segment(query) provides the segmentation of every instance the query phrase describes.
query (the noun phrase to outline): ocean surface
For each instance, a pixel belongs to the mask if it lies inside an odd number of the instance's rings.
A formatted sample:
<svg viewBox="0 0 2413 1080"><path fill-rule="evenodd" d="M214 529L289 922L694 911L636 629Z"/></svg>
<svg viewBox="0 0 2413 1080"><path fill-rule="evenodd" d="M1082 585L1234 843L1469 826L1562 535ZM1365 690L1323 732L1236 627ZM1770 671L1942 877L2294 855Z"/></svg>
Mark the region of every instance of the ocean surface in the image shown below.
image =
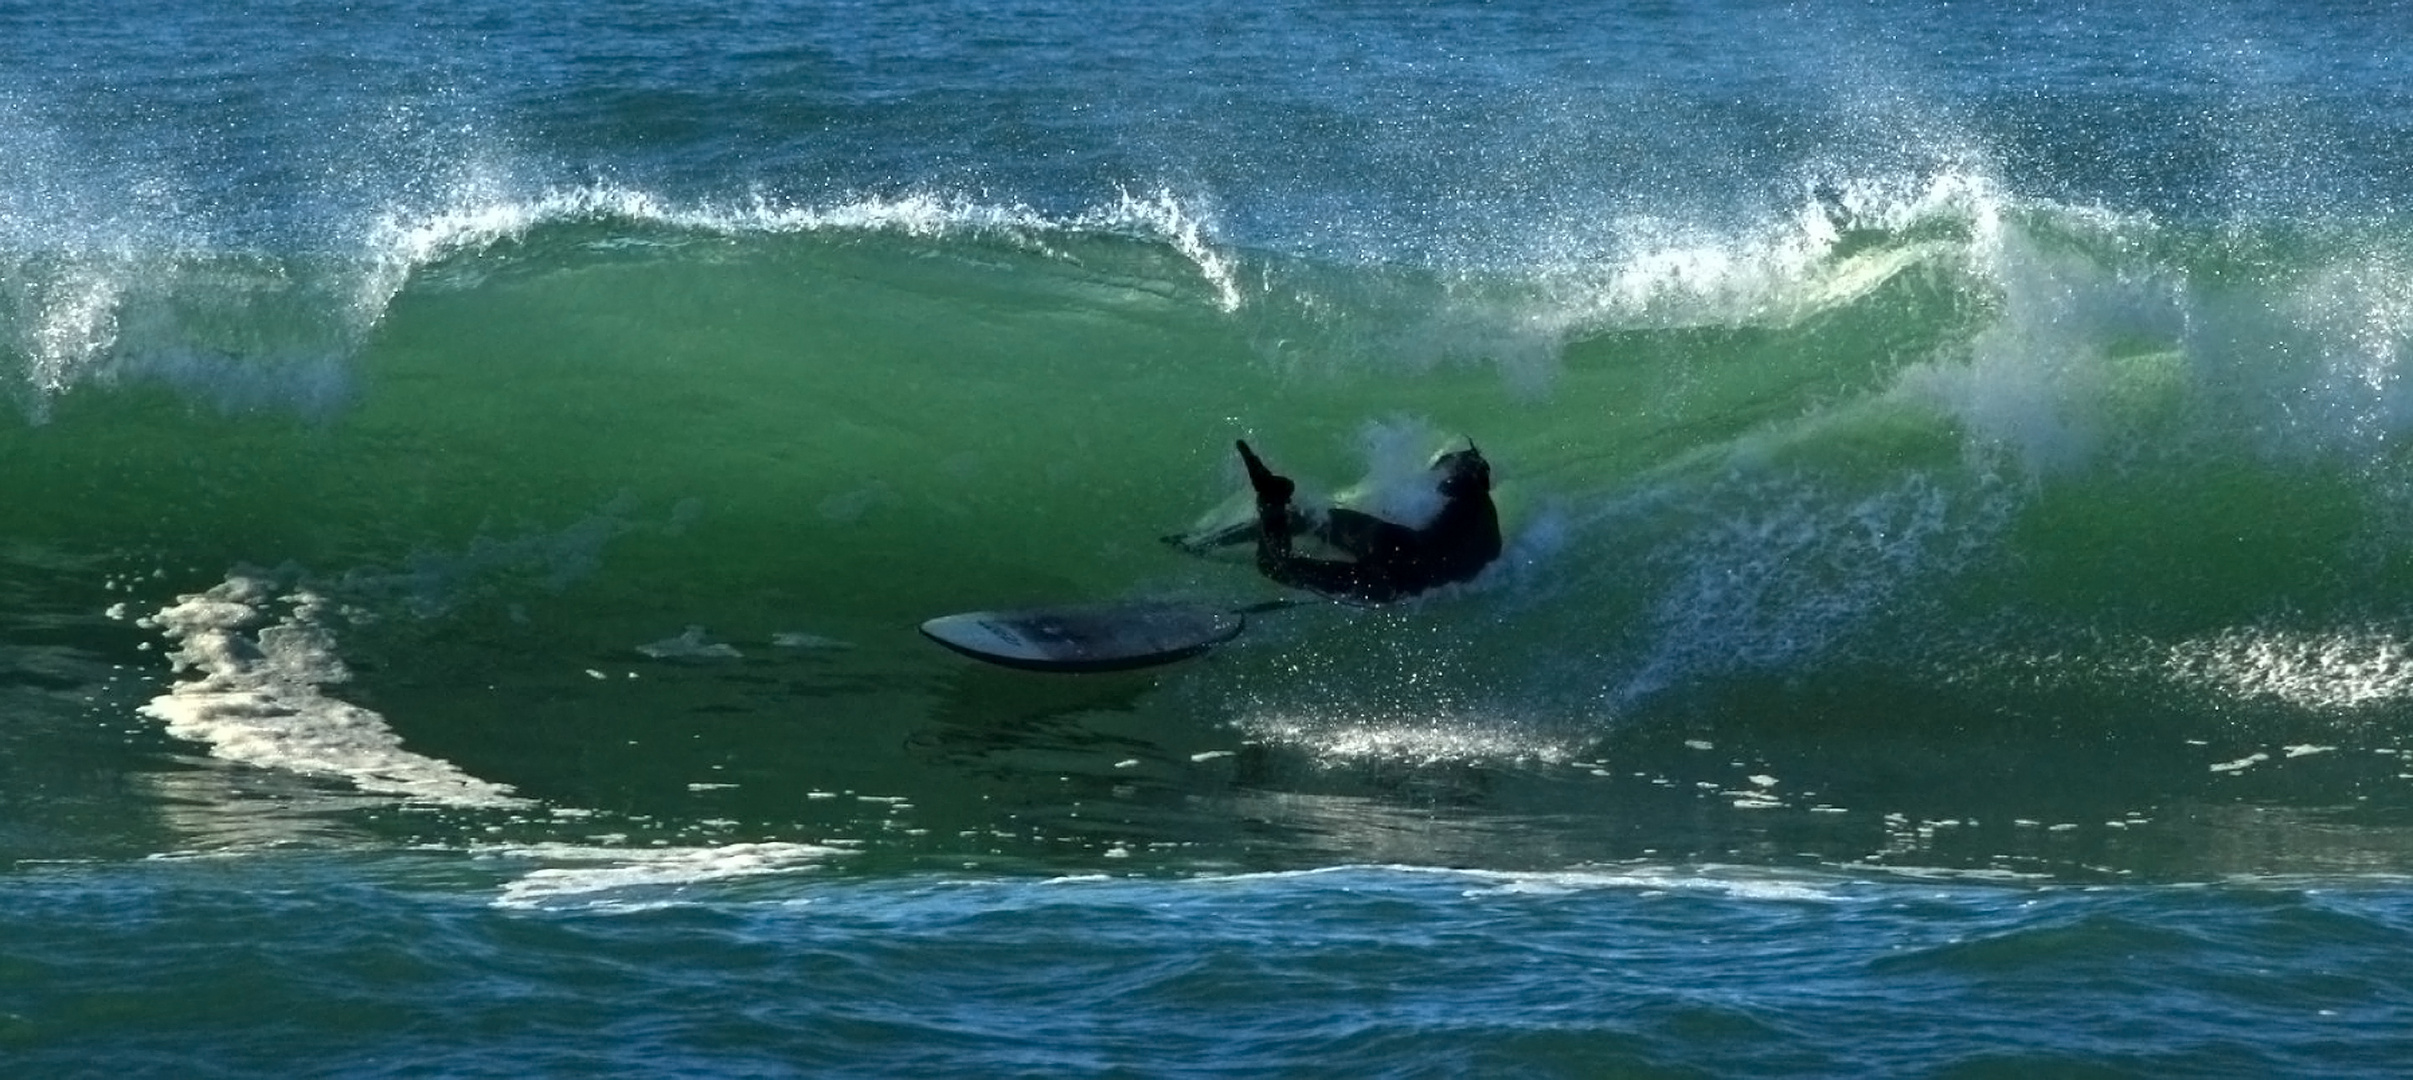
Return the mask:
<svg viewBox="0 0 2413 1080"><path fill-rule="evenodd" d="M1237 3L1041 0L186 3L0 2L0 1076L984 1076L2381 1077L2413 1072L2413 19L2387 3ZM1477 582L1381 609L1315 603L1260 615L1234 643L1175 666L1074 678L989 668L924 642L918 622L958 610L1141 599L1244 606L1278 595L1240 556L1194 559L1158 539L1244 508L1235 437L1320 494L1407 514L1430 453L1472 438L1496 466L1509 553Z"/></svg>

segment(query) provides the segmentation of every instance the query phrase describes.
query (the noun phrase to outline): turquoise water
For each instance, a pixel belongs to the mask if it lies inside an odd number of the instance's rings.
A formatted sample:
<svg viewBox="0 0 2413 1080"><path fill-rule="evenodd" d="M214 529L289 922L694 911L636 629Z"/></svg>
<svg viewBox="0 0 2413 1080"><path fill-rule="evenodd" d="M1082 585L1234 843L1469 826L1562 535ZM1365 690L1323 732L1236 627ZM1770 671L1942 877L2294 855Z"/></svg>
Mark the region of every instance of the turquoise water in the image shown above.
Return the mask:
<svg viewBox="0 0 2413 1080"><path fill-rule="evenodd" d="M342 7L294 2L236 14L137 4L0 11L0 777L0 1072L54 1074L2389 1075L2407 1056L2413 472L2403 366L2413 341L2404 20L2378 6L1656 8L1070 5ZM919 639L920 619L964 609L1150 597L1246 605L1274 594L1242 560L1189 559L1155 538L1235 511L1238 436L1318 492L1394 505L1433 448L1465 435L1496 462L1510 551L1482 580L1398 607L1286 609L1205 658L1143 673L1056 679L977 666Z"/></svg>

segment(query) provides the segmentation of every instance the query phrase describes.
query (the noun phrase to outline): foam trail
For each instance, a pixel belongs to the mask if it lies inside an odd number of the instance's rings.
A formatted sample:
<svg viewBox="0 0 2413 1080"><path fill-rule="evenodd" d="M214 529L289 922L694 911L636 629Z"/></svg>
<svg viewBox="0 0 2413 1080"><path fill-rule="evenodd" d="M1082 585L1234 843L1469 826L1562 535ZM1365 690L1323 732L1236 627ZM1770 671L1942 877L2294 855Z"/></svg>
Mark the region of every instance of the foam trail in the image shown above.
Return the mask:
<svg viewBox="0 0 2413 1080"><path fill-rule="evenodd" d="M478 779L447 762L408 751L379 714L326 695L320 688L347 681L351 675L335 651L335 639L322 623L327 601L305 588L279 598L269 580L238 574L206 592L184 596L151 618L177 646L170 656L176 670L200 674L152 700L142 711L166 722L169 734L209 745L212 756L237 763L347 781L364 793L397 797L410 803L486 808L526 805L508 786ZM291 612L250 634L245 630L270 619L275 602L290 605Z"/></svg>
<svg viewBox="0 0 2413 1080"><path fill-rule="evenodd" d="M531 908L570 906L644 911L681 900L688 887L705 883L797 873L813 869L850 852L838 847L769 841L703 847L643 849L547 844L501 849L497 855L546 863L506 884L494 902L496 907Z"/></svg>

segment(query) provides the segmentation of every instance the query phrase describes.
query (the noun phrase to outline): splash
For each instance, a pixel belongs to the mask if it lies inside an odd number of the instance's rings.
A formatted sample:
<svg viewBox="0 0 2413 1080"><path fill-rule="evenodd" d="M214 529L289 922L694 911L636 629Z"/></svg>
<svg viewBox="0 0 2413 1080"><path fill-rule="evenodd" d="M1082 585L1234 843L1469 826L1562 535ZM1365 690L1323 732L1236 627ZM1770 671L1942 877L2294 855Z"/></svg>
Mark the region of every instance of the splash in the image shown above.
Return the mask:
<svg viewBox="0 0 2413 1080"><path fill-rule="evenodd" d="M1666 572L1649 614L1651 647L1636 672L1608 695L1616 710L1686 681L1738 671L1784 671L1815 660L1885 618L1899 618L1921 585L1955 574L1987 550L2013 517L2019 496L2004 485L1983 483L1965 490L1930 475L1913 473L1876 492L1854 497L1799 478L1738 479L1714 489L1700 500L1710 516L1649 557Z"/></svg>
<svg viewBox="0 0 2413 1080"><path fill-rule="evenodd" d="M2247 699L2273 702L2310 711L2342 714L2413 700L2413 644L2402 634L2377 626L2309 632L2241 628L2169 646L2162 665L2166 676L2182 684Z"/></svg>
<svg viewBox="0 0 2413 1080"><path fill-rule="evenodd" d="M1915 178L1880 177L1814 182L1793 207L1758 221L1722 225L1713 219L1637 214L1619 219L1608 229L1607 251L1532 259L1569 303L1560 317L1572 330L1713 325L1793 325L1807 317L1850 304L1901 272L1926 264L1962 265L1993 246L2014 200L1985 173L1955 169Z"/></svg>
<svg viewBox="0 0 2413 1080"><path fill-rule="evenodd" d="M1581 733L1558 730L1511 715L1488 711L1443 709L1421 712L1347 709L1307 712L1280 710L1259 712L1240 719L1236 726L1253 738L1303 750L1323 764L1381 763L1423 766L1445 764L1556 764L1575 759L1586 742Z"/></svg>
<svg viewBox="0 0 2413 1080"><path fill-rule="evenodd" d="M1897 380L1896 395L1931 406L1956 421L1975 454L2010 453L2031 477L2067 473L2092 460L2140 399L2167 392L2171 373L2151 360L2175 353L2185 333L2186 315L2178 276L2146 264L2105 264L2098 248L2059 244L1998 220L1972 252L1978 272L1997 298L1994 320L1957 353L1911 366Z"/></svg>

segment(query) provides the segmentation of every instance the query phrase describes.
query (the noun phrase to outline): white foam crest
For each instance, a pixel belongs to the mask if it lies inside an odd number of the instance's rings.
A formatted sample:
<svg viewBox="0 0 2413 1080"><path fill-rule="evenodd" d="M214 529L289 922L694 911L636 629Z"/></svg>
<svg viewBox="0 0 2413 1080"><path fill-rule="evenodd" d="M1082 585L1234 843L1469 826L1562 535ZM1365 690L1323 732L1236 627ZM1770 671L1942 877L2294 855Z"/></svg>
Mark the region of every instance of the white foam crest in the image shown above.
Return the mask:
<svg viewBox="0 0 2413 1080"><path fill-rule="evenodd" d="M321 621L328 609L323 597L304 589L280 596L272 581L238 574L206 592L186 595L151 618L177 647L169 654L176 671L198 673L147 704L142 712L165 721L170 735L206 744L212 756L237 763L347 781L363 793L396 797L411 803L461 807L524 806L508 786L480 780L448 762L411 752L377 713L326 695L321 688L347 681L351 674L337 654L334 636ZM282 618L272 611L280 603L291 608Z"/></svg>
<svg viewBox="0 0 2413 1080"><path fill-rule="evenodd" d="M851 851L842 848L787 842L760 842L698 847L616 848L551 843L493 849L482 854L544 864L505 884L493 904L501 908L555 908L567 906L622 911L646 910L683 902L689 887L708 883L800 873L816 869Z"/></svg>
<svg viewBox="0 0 2413 1080"><path fill-rule="evenodd" d="M1121 192L1115 205L1076 218L1075 227L1137 230L1166 242L1191 262L1218 294L1218 307L1226 313L1237 311L1243 303L1234 262L1211 243L1211 223L1181 202L1168 190L1160 189L1146 196L1135 196L1128 191Z"/></svg>
<svg viewBox="0 0 2413 1080"><path fill-rule="evenodd" d="M1578 298L1558 319L1571 329L1605 326L1787 323L1852 300L1911 264L1962 248L1982 248L1992 242L2008 199L1983 173L1954 170L1910 181L1862 180L1819 187L1788 215L1738 228L1648 215L1627 217L1609 226L1613 256L1571 264L1565 255L1541 258L1547 276ZM1837 255L1871 233L1910 234L1942 221L1963 235L1956 244L1889 244L1859 261L1838 261Z"/></svg>
<svg viewBox="0 0 2413 1080"><path fill-rule="evenodd" d="M1622 321L1682 323L1770 317L1785 297L1786 286L1801 281L1826 254L1832 239L1813 231L1771 230L1755 235L1721 235L1695 227L1654 220L1630 221L1621 231L1630 237L1635 247L1599 286L1593 318L1606 314Z"/></svg>
<svg viewBox="0 0 2413 1080"><path fill-rule="evenodd" d="M2377 626L2309 632L2242 628L2169 646L2162 663L2165 674L2181 683L2243 698L2277 702L2301 709L2334 712L2394 705L2413 699L2413 644L2403 634Z"/></svg>
<svg viewBox="0 0 2413 1080"><path fill-rule="evenodd" d="M2110 413L2137 372L2123 369L2109 353L2113 345L2158 339L2177 347L2186 321L2176 280L2164 275L2102 265L2079 250L2049 249L2021 230L1998 224L1973 250L2000 296L1996 319L1971 342L1965 354L1907 368L1896 384L1896 392L1953 417L1975 450L2011 452L2032 476L2062 472L2092 459L2115 419Z"/></svg>
<svg viewBox="0 0 2413 1080"><path fill-rule="evenodd" d="M1070 216L1052 215L1019 203L994 203L952 193L918 192L895 196L870 196L824 205L783 203L758 194L742 202L676 204L639 189L610 184L548 189L532 197L513 197L491 182L463 183L447 207L431 213L392 212L380 218L370 230L369 245L375 269L360 293L363 310L375 318L418 268L456 254L522 238L533 228L553 222L611 220L644 223L709 234L734 235L833 232L877 232L922 237L962 234L1028 237L1103 232L1131 234L1166 244L1187 259L1215 291L1220 309L1233 312L1243 303L1233 260L1215 247L1211 222L1166 189L1140 196L1122 190L1111 203Z"/></svg>
<svg viewBox="0 0 2413 1080"><path fill-rule="evenodd" d="M165 225L145 234L138 223L123 237L94 239L72 235L34 237L35 255L0 249L0 343L20 365L0 375L0 380L23 388L31 420L43 421L53 400L81 385L107 385L129 379L157 380L200 392L231 411L289 403L310 412L340 403L347 389L340 358L356 340L344 291L331 296L316 290L327 283L299 264L175 235ZM0 248L21 241L0 227Z"/></svg>
<svg viewBox="0 0 2413 1080"><path fill-rule="evenodd" d="M1911 176L1811 184L1791 209L1743 218L1700 209L1642 212L1541 227L1521 249L1506 254L1509 281L1500 281L1501 256L1482 252L1460 271L1439 309L1405 314L1413 329L1385 342L1387 351L1428 362L1454 356L1487 356L1522 390L1545 389L1565 343L1602 332L1643 328L1756 325L1785 327L1856 301L1909 269L1936 264L1964 271L1981 264L2011 200L1984 170L1964 166Z"/></svg>

